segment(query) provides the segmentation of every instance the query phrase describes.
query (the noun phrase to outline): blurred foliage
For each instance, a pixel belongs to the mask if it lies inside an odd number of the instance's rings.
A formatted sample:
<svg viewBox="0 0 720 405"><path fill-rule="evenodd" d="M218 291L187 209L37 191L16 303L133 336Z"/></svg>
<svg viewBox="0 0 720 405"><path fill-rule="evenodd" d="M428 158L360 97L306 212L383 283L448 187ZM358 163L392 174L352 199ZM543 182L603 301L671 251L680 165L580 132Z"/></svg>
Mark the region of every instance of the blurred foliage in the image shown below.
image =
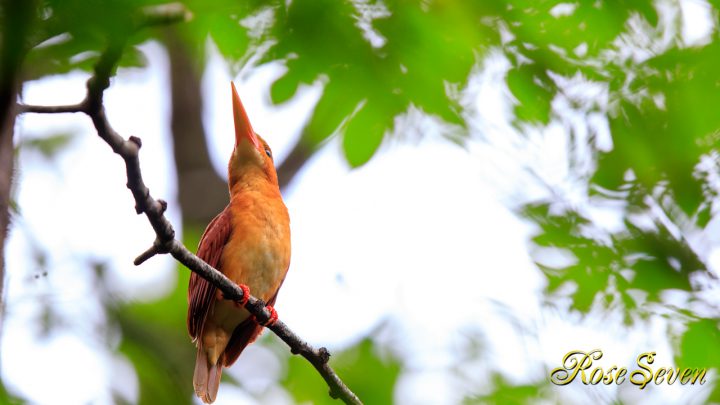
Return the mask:
<svg viewBox="0 0 720 405"><path fill-rule="evenodd" d="M19 405L25 403L22 399L8 392L5 388L4 384L2 383L2 379L0 379L0 403L10 405Z"/></svg>
<svg viewBox="0 0 720 405"><path fill-rule="evenodd" d="M112 313L110 318L115 320L122 333L122 340L118 349L135 367L139 384L139 395L138 404L156 404L161 403L190 404L194 395L191 383L194 365L195 351L186 329L187 287L191 273L178 264L178 280L171 293L159 299L148 302L117 302L109 299L107 306ZM183 242L187 246L197 246L203 230L185 226Z"/></svg>
<svg viewBox="0 0 720 405"><path fill-rule="evenodd" d="M371 338L365 338L349 348L341 352L332 354L330 363L343 380L366 404L385 404L392 403L395 384L400 373L401 365L396 359L380 357L377 353L377 347ZM327 386L321 382L321 378L315 369L304 359L298 356L293 356L289 358L287 375L282 383L298 403L333 404L338 403L328 395Z"/></svg>
<svg viewBox="0 0 720 405"><path fill-rule="evenodd" d="M546 29L531 29L532 36L542 31L542 41L523 39L509 43L509 54L518 54L531 61L510 69L508 86L520 103L516 111L518 120L547 123L549 119L563 120L560 112L552 109L552 101L563 98L583 118L596 111L606 116L613 148L601 149L597 140L599 130L586 122L591 152L585 159L593 161L592 169L583 171L581 164L568 163L569 170L582 178L588 194L580 205L555 196L525 205L520 212L540 227L533 240L537 247L561 251L573 257L570 264L549 266L538 263L548 279L547 290L549 304L564 296L572 298L570 310L584 314L618 310L628 325L662 315L681 328L667 332L676 349L676 364L720 369L717 300L707 294L717 282L717 275L708 269L708 253L690 241L699 236L706 239L710 228L705 228L717 213L717 133L720 123L714 107L718 97L718 64L716 20L705 45L688 45L681 38L682 14L678 8L665 9L670 22L662 22L653 2L627 2L622 12L603 10L611 4L603 2L587 6L575 4L570 14L544 21ZM571 94L558 77L569 79L581 78L582 83L600 85L608 95L606 101ZM610 206L621 227L598 220L592 213ZM512 85L512 71L537 65L519 85ZM715 383L711 398L720 398L720 387ZM667 298L682 296L683 306ZM510 29L519 39L523 35L510 24ZM592 33L592 39L582 33Z"/></svg>
<svg viewBox="0 0 720 405"><path fill-rule="evenodd" d="M17 147L27 150L39 152L45 159L52 159L61 151L69 146L73 140L74 134L70 133L60 133L34 138L23 138Z"/></svg>
<svg viewBox="0 0 720 405"><path fill-rule="evenodd" d="M491 385L492 389L490 393L486 395L471 396L465 399L464 404L481 404L516 405L532 403L536 402L541 399L547 400L547 390L544 384L534 384L520 385L512 383L498 373L494 373L491 377L492 383Z"/></svg>
<svg viewBox="0 0 720 405"><path fill-rule="evenodd" d="M680 339L680 350L675 359L678 367L697 368L707 366L713 367L717 371L720 367L720 352L716 349L720 344L720 325L717 318L712 319L702 318L689 322L687 329ZM720 402L720 390L715 388L706 402L709 403L716 403Z"/></svg>
<svg viewBox="0 0 720 405"><path fill-rule="evenodd" d="M676 364L720 369L717 305L705 294L718 279L708 268L708 254L690 241L707 233L717 215L718 155L716 148L720 118L716 110L720 100L720 43L717 32L717 1L708 5L713 25L706 39L690 45L683 40L681 2L629 1L503 1L307 0L279 1L189 0L182 2L195 17L178 28L202 59L208 37L236 69L248 63L282 62L287 68L270 89L272 101L281 104L294 96L301 85L322 81L324 91L303 131L303 142L315 147L333 136L341 136L345 156L352 167L366 163L394 128L395 119L414 107L457 128L467 128L468 108L459 102L466 83L491 49L499 50L509 63L505 84L513 103L516 128L541 127L552 122L568 123L568 112L584 119L588 138L568 130L574 158L568 162L569 171L581 181L585 194L581 204L569 203L559 194L523 205L519 212L539 226L533 241L537 247L560 251L572 257L571 263L553 266L538 263L547 278L548 304L569 296L572 311L587 315L596 311L619 311L628 326L662 313L680 327L667 332L676 348ZM108 41L127 36L128 46L121 66L143 66L144 59L135 46L145 41L162 37L162 28L135 29L152 0L47 0L40 2L25 44L24 80L81 69L89 70ZM188 379L189 371L177 357L193 355L183 335L185 271L174 293L156 302L111 308L123 333L120 351L132 361L139 373L142 403L155 403L162 394L178 403L188 401L189 385L178 386L176 379ZM370 403L389 401L400 366L377 359L368 339L334 359L350 384ZM324 386L306 364L292 356L285 385L297 400L325 401ZM542 395L543 380L536 387L512 385L499 376L494 381L495 391L480 401L528 403ZM600 146L601 129L587 119L592 114L601 114L608 126L612 147ZM610 202L621 226L604 223L591 213ZM600 96L574 91L573 84L601 89ZM682 293L683 305L666 302L670 293ZM50 151L64 140L58 138L36 147ZM0 8L0 24L14 17ZM711 400L720 401L720 390L716 383ZM579 145L590 146L584 155Z"/></svg>
<svg viewBox="0 0 720 405"><path fill-rule="evenodd" d="M158 300L145 303L131 302L115 307L111 317L117 321L122 333L122 340L118 349L135 367L139 384L139 397L138 404L147 404L170 403L177 404L190 403L194 392L191 385L195 354L194 347L191 343L185 327L185 311L179 310L187 306L187 284L189 280L189 271L180 267L177 285L170 294Z"/></svg>

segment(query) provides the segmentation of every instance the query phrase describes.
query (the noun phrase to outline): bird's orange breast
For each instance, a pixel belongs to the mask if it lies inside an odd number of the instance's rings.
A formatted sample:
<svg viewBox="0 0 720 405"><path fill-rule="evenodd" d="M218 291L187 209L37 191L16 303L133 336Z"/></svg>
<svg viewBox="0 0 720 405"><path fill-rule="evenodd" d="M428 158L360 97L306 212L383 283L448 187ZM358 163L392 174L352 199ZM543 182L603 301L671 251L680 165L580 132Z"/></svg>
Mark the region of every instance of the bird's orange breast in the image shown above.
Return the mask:
<svg viewBox="0 0 720 405"><path fill-rule="evenodd" d="M233 196L230 205L232 216L232 233L221 257L220 268L234 283L247 285L253 295L266 301L276 293L288 270L290 259L290 232L288 212L281 198L272 198L260 192L248 192Z"/></svg>

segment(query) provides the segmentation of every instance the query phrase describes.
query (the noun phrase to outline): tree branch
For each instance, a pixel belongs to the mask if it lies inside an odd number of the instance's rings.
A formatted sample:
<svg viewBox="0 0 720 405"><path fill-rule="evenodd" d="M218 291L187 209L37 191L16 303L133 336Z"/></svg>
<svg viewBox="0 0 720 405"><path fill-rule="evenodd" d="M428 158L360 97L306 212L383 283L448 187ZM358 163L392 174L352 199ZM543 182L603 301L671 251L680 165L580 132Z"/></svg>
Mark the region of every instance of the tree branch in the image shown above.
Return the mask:
<svg viewBox="0 0 720 405"><path fill-rule="evenodd" d="M50 106L30 105L20 105L19 107L20 113L24 113L28 112L33 113L75 113L84 111L84 106L81 104L75 104L73 105Z"/></svg>
<svg viewBox="0 0 720 405"><path fill-rule="evenodd" d="M277 168L277 172L280 188L284 189L292 182L296 175L305 164L313 155L318 150L320 146L312 143L306 139L305 133L303 133L293 146L290 152L280 165Z"/></svg>
<svg viewBox="0 0 720 405"><path fill-rule="evenodd" d="M202 64L197 61L203 59L196 45L191 45L183 37L177 26L164 29L162 39L168 55L168 71L170 90L170 124L175 165L178 179L177 202L182 211L182 224L198 227L206 225L227 205L228 188L227 181L215 171L210 158L203 120L203 100L201 88Z"/></svg>
<svg viewBox="0 0 720 405"><path fill-rule="evenodd" d="M175 259L222 291L225 298L235 301L241 301L244 295L242 289L223 274L190 252L180 241L176 240L174 229L164 214L168 204L163 201L154 199L144 183L139 164L139 151L142 145L141 140L133 136L126 140L119 135L111 126L105 114L103 103L103 92L108 88L110 79L122 53L123 43L113 43L107 48L96 65L94 75L87 81L87 93L85 98L80 104L61 106L46 106L20 105L20 112L48 113L83 112L90 117L99 136L125 161L127 176L127 186L132 193L136 203L135 209L138 214L145 214L156 234L156 239L151 248L141 254L135 261L136 266L157 254L171 254ZM340 399L349 404L361 404L360 399L349 389L328 364L330 353L323 347L316 349L302 339L290 329L280 319L267 328L269 328L290 347L292 353L301 355L312 364L327 383L331 397ZM271 315L262 301L251 295L244 307L262 323L268 321Z"/></svg>

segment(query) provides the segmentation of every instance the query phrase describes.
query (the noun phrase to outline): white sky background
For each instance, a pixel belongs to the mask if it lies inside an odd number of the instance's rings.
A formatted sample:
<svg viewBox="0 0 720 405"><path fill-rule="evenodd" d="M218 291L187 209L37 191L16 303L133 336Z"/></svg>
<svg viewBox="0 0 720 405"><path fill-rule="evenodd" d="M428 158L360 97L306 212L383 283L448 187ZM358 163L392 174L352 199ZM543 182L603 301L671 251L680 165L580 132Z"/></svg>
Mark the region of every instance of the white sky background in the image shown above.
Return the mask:
<svg viewBox="0 0 720 405"><path fill-rule="evenodd" d="M471 85L480 119L477 125L485 140L472 139L464 149L432 133L422 139L387 140L368 165L352 171L345 162L338 142L332 142L307 164L285 196L292 220L293 254L291 267L276 306L282 319L308 342L337 350L352 344L387 318L394 322L385 343L407 366L394 395L399 404L453 403L461 399L466 389L481 386L490 363L512 379L542 378L569 350L603 348L608 364L633 365L636 355L649 349L659 352L658 365L672 364L672 351L665 340L664 323L655 321L649 330L622 331L606 327L616 320L592 319L581 321L540 308L540 291L544 282L528 257L528 238L533 230L508 210L510 196L540 196L543 189L523 175L523 166L529 163L554 185L563 185L573 194L566 162L565 129L559 125L531 133L522 145L509 125L511 101L501 83L505 66L498 59ZM134 215L132 196L125 187L124 163L96 135L87 116L69 115L26 115L18 120L18 138L25 139L60 132L76 133L72 146L50 162L31 152L20 153L17 199L23 214L15 221L8 244L7 312L0 349L0 371L7 386L37 404L111 403L109 387L117 387L129 399L137 398L137 383L130 365L105 350L105 342L92 341L94 327L105 320L98 302L86 299L92 286L77 258L94 257L108 260L117 295L129 299L153 299L174 287L175 271L171 257L156 257L136 269L131 261L155 239L145 217ZM121 70L106 94L106 107L111 124L124 136L135 135L143 139L141 162L144 178L154 197L168 199L170 221L179 224L168 121L167 60L162 48L152 43L143 47L150 64L146 70ZM269 103L269 86L284 67L271 64L234 79L254 127L273 147L277 161L282 161L321 92L321 85L303 88L293 100L279 107ZM223 171L233 143L228 69L216 54L208 65L203 82L211 154L217 169ZM23 95L27 104L73 104L83 98L86 75L78 73L27 84ZM676 385L639 391L627 383L619 389L621 399L631 402L703 401L703 390ZM449 377L449 369L460 362L458 349L470 330L480 331L487 340L487 358L466 365L471 387ZM37 339L37 316L41 299L50 301L72 324L44 339ZM556 389L559 401L607 399L615 388L575 386ZM230 372L247 379L254 373L281 373L271 360L266 371L243 368L243 358L262 360L267 354L257 345L250 347ZM224 384L216 403L254 403L249 393ZM47 276L41 275L31 258L31 237L49 252ZM289 401L283 392L272 392L272 401ZM430 305L431 296L439 296L446 305Z"/></svg>

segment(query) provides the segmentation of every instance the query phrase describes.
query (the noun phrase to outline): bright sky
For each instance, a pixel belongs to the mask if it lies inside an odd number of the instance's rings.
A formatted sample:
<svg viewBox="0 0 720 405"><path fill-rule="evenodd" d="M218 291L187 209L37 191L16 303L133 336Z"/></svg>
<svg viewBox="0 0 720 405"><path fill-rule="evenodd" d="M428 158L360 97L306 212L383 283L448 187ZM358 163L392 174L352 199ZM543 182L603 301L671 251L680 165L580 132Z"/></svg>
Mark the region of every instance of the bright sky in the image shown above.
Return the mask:
<svg viewBox="0 0 720 405"><path fill-rule="evenodd" d="M522 174L528 161L554 185L567 180L565 129L558 125L531 133L521 145L514 130L507 125L511 101L501 86L504 64L496 60L472 83L478 128L486 140L473 139L463 148L432 134L417 140L388 140L368 165L352 171L343 159L339 142L332 142L309 162L285 197L292 218L293 255L291 268L276 305L281 318L308 342L337 350L352 344L387 318L393 322L391 337L385 339L391 351L401 357L408 370L397 387L396 400L402 404L456 403L468 388L448 376L448 370L460 362L459 349L474 330L483 333L490 358L465 363L471 381L483 381L490 363L512 378L542 378L569 350L602 348L613 363L632 365L636 356L649 348L668 355L657 361L671 365L672 357L660 322L649 330L623 331L606 328L606 319L577 320L541 307L539 292L544 283L528 256L528 238L534 228L520 221L508 208L514 195L538 196L544 191ZM105 320L99 305L86 299L93 285L74 260L87 257L109 258L116 294L128 299L152 299L173 287L175 272L171 257L155 258L135 269L131 261L155 239L145 218L134 214L132 197L125 187L123 162L96 136L88 119L81 115L27 115L18 124L20 140L61 132L76 133L72 146L51 162L31 152L20 153L18 201L23 213L16 220L8 245L7 317L0 346L1 371L7 386L38 404L112 403L108 387L117 387L131 400L137 397L137 384L131 367L124 360L103 350L104 343L90 340L90 330ZM141 163L145 180L155 197L169 200L169 219L179 225L167 114L167 58L158 44L144 45L150 68L120 72L107 93L106 106L111 123L123 136L136 135L143 139ZM276 107L269 104L268 86L284 67L272 64L234 79L255 128L273 147L278 161L282 160L321 91L321 84L305 88L288 104ZM206 121L215 166L223 172L233 141L228 69L220 58L213 56L203 81L206 98ZM66 104L82 100L86 74L73 74L27 84L24 101L35 104ZM229 372L241 378L272 379L281 372L263 347L251 346ZM621 386L621 398L631 401L657 401L699 398L696 389L677 385L638 394L635 386ZM36 317L43 301L74 320L72 328L38 339ZM559 400L608 398L614 387L575 386L558 389ZM247 392L223 385L217 403L255 403ZM40 275L32 258L32 238L49 251L47 276ZM274 392L273 403L290 401L284 392ZM244 364L263 361L266 366L249 369ZM431 297L437 297L444 305L432 304Z"/></svg>

